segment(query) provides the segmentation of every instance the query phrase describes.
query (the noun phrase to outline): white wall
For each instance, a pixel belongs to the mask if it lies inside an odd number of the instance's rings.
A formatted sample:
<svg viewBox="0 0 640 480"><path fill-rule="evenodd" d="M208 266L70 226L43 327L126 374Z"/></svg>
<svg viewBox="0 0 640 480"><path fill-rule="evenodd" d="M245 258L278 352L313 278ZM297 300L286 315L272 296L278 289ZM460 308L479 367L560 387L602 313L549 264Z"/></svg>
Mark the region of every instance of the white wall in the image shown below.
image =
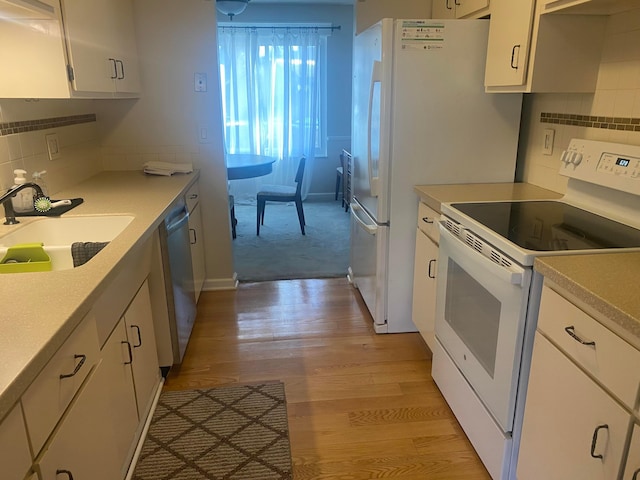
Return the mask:
<svg viewBox="0 0 640 480"><path fill-rule="evenodd" d="M566 178L558 175L561 154L573 137L640 145L640 79L640 8L610 17L608 21L606 39L602 54L596 91L594 94L533 94L525 96L519 155L518 176L520 180L535 184L562 193L566 192ZM617 119L632 119L628 127L634 127L635 131L619 130L546 123L540 121L541 113L551 113L599 116L612 118L616 124ZM543 135L546 128L555 129L555 143L552 157L542 155Z"/></svg>
<svg viewBox="0 0 640 480"><path fill-rule="evenodd" d="M146 160L190 161L201 171L200 190L204 228L207 281L205 288L233 286L233 266L226 180L220 112L216 38L216 17L215 2L200 0L134 0L135 20L141 71L142 93L140 99L97 102L97 110L101 119L103 152L105 169L139 169ZM209 87L206 92L194 92L194 76L195 72L206 73ZM198 134L200 127L208 128L210 143L199 143Z"/></svg>

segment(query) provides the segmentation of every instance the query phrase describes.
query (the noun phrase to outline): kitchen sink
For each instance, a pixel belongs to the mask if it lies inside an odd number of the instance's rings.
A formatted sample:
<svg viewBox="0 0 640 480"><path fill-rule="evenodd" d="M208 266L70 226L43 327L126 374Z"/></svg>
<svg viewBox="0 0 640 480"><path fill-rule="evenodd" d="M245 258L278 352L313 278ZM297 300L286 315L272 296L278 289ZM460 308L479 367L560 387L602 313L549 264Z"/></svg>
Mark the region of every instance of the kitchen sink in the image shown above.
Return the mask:
<svg viewBox="0 0 640 480"><path fill-rule="evenodd" d="M115 238L130 224L134 217L130 215L106 215L102 216L76 216L47 218L39 219L16 228L5 235L0 235L0 259L4 258L8 248L20 244L42 243L44 251L51 257L51 270L62 270L73 268L73 260L71 252L71 245L76 242L109 242Z"/></svg>

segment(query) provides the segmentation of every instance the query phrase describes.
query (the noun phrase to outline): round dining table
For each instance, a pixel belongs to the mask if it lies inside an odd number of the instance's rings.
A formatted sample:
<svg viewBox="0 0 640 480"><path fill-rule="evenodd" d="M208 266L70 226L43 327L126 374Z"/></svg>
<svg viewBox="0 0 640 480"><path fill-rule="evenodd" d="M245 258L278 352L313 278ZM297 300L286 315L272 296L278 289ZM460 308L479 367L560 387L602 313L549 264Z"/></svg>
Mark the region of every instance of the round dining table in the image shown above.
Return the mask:
<svg viewBox="0 0 640 480"><path fill-rule="evenodd" d="M248 154L227 154L225 158L227 168L228 180L233 180L251 178L267 175L272 172L273 163L276 161L276 158L262 155Z"/></svg>

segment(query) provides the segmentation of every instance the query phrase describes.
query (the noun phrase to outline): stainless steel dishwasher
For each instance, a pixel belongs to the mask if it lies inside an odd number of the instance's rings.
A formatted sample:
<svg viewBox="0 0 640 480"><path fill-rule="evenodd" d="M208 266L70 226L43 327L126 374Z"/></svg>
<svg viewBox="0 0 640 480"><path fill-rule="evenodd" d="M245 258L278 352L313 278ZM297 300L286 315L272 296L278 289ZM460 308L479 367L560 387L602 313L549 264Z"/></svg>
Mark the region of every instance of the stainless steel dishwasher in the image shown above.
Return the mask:
<svg viewBox="0 0 640 480"><path fill-rule="evenodd" d="M181 199L166 217L163 226L160 230L160 236L162 248L166 294L174 364L180 364L184 356L196 316L196 305L190 247L190 239L188 223L189 215L185 202Z"/></svg>

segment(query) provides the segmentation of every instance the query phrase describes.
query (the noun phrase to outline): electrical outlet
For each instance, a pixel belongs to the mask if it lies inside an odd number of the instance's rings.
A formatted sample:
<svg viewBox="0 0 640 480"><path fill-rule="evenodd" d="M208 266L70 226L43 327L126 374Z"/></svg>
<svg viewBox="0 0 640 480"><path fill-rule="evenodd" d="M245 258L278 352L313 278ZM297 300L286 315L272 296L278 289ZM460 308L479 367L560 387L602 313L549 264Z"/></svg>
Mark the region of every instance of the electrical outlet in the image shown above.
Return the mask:
<svg viewBox="0 0 640 480"><path fill-rule="evenodd" d="M58 137L57 133L53 133L45 135L45 139L49 158L49 160L54 160L60 158L61 155L60 150L60 146Z"/></svg>
<svg viewBox="0 0 640 480"><path fill-rule="evenodd" d="M543 155L552 155L553 151L554 138L555 132L553 129L544 129L543 150Z"/></svg>

